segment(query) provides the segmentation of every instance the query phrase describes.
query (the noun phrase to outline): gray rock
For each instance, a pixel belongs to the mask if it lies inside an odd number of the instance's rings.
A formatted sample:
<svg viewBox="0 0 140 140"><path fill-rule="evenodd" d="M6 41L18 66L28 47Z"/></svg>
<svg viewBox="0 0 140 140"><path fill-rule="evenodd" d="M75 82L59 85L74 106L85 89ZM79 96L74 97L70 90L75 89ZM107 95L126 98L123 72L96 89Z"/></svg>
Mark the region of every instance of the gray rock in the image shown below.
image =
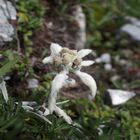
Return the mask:
<svg viewBox="0 0 140 140"><path fill-rule="evenodd" d="M140 27L138 27L132 24L128 24L124 25L121 29L121 31L128 33L134 40L140 41Z"/></svg>
<svg viewBox="0 0 140 140"><path fill-rule="evenodd" d="M139 26L140 28L140 20L134 17L127 16L124 18L136 26Z"/></svg>
<svg viewBox="0 0 140 140"><path fill-rule="evenodd" d="M112 65L109 63L105 64L104 65L104 69L107 71L111 71L112 69Z"/></svg>
<svg viewBox="0 0 140 140"><path fill-rule="evenodd" d="M1 18L0 23L0 45L1 45L5 42L7 42L12 41L14 33L14 28L9 22L9 20L16 20L16 13L17 15L16 10L15 8L10 1L6 0L0 0L0 20Z"/></svg>
<svg viewBox="0 0 140 140"><path fill-rule="evenodd" d="M75 20L77 23L79 27L79 31L78 31L76 40L75 45L76 45L76 49L83 49L85 45L86 41L86 23L85 14L84 14L81 6L80 5L76 5L75 8L74 12L73 10L73 15Z"/></svg>
<svg viewBox="0 0 140 140"><path fill-rule="evenodd" d="M28 87L29 89L36 88L39 86L39 81L37 79L33 78L34 79L28 79Z"/></svg>
<svg viewBox="0 0 140 140"><path fill-rule="evenodd" d="M139 41L140 41L140 20L133 17L126 17L126 19L130 22L122 26L120 30L122 31L120 32L124 32L130 35L134 40Z"/></svg>
<svg viewBox="0 0 140 140"><path fill-rule="evenodd" d="M6 22L2 24L0 22L0 42L4 42L3 41L5 42L12 41L13 38L12 37L14 34L14 29L11 24L10 24L7 22Z"/></svg>
<svg viewBox="0 0 140 140"><path fill-rule="evenodd" d="M104 98L105 104L117 106L116 105L124 104L125 103L136 95L137 94L131 91L120 90L114 89L108 89L105 95L105 100Z"/></svg>
<svg viewBox="0 0 140 140"><path fill-rule="evenodd" d="M98 63L111 63L111 55L109 53L105 53L103 54L99 57L95 59L95 62Z"/></svg>

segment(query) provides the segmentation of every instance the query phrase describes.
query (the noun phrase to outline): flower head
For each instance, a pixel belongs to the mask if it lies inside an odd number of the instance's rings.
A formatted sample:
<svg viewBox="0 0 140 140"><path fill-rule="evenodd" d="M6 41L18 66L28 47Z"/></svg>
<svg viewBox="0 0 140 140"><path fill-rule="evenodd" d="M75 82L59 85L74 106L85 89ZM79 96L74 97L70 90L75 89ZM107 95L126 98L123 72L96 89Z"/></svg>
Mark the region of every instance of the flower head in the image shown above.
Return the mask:
<svg viewBox="0 0 140 140"><path fill-rule="evenodd" d="M50 56L43 59L43 63L45 64L49 63L57 65L61 65L69 69L70 70L81 69L82 66L89 66L93 64L95 62L91 60L89 61L83 61L83 58L87 55L93 51L89 49L83 49L79 51L75 50L71 50L68 48L62 47L59 45L55 43L52 43L50 47L51 51L51 55Z"/></svg>
<svg viewBox="0 0 140 140"><path fill-rule="evenodd" d="M43 62L44 64L51 63L51 64L63 66L63 71L56 75L53 81L52 82L51 88L51 92L49 96L48 103L48 108L50 111L50 113L56 112L55 113L59 115L57 116L62 116L65 120L67 123L71 124L72 122L71 118L61 109L55 104L57 104L56 101L57 95L62 87L68 84L72 84L76 81L74 80L70 81L69 78L68 73L71 72L75 73L81 80L86 86L88 86L91 91L91 95L90 93L89 98L91 100L95 97L96 93L97 87L96 83L92 76L84 72L82 72L80 71L83 66L89 66L93 64L95 62L91 60L88 60L84 61L83 58L93 51L89 49L83 49L79 51L75 50L71 50L68 48L61 47L60 45L53 43L52 43L50 47L51 51L51 55L50 56L43 59Z"/></svg>

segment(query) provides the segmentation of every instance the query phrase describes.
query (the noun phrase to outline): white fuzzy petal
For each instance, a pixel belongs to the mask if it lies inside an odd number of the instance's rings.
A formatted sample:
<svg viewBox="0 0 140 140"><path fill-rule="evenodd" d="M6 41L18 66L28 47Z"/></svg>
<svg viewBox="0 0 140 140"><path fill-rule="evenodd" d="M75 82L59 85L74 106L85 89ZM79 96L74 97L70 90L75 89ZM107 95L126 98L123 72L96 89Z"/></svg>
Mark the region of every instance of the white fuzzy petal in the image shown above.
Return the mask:
<svg viewBox="0 0 140 140"><path fill-rule="evenodd" d="M56 106L54 112L55 110L55 112L59 117L63 117L64 120L69 124L73 123L72 122L72 120L63 110Z"/></svg>
<svg viewBox="0 0 140 140"><path fill-rule="evenodd" d="M6 88L5 81L3 79L1 84L0 82L0 88L2 92L4 98L6 102L7 102L9 98L8 97L7 89Z"/></svg>
<svg viewBox="0 0 140 140"><path fill-rule="evenodd" d="M86 56L87 55L93 51L89 49L83 49L79 51L77 55L78 57L82 58Z"/></svg>
<svg viewBox="0 0 140 140"><path fill-rule="evenodd" d="M62 48L59 44L53 43L52 42L50 47L51 51L51 55L54 56L59 54L62 49Z"/></svg>
<svg viewBox="0 0 140 140"><path fill-rule="evenodd" d="M78 77L79 75L79 77L85 85L86 85L90 88L91 92L90 96L89 94L89 99L91 100L95 97L97 89L96 81L93 79L93 77L88 74L84 72L78 71L75 72L75 73Z"/></svg>
<svg viewBox="0 0 140 140"><path fill-rule="evenodd" d="M61 72L57 75L55 77L53 81L52 82L52 87L51 91L53 92L57 92L61 89L59 88L63 88L62 87L65 83L65 82L68 78L67 74L69 73L67 71L63 71Z"/></svg>
<svg viewBox="0 0 140 140"><path fill-rule="evenodd" d="M110 63L111 61L111 55L109 53L105 53L101 55L100 58L103 63Z"/></svg>
<svg viewBox="0 0 140 140"><path fill-rule="evenodd" d="M81 66L89 66L95 63L95 62L91 60L86 60L88 61L83 61L81 62Z"/></svg>
<svg viewBox="0 0 140 140"><path fill-rule="evenodd" d="M65 84L66 79L68 79L67 72L65 71L63 71L57 75L56 76L52 82L51 91L50 95L49 96L48 103L48 107L50 111L51 114L54 110L55 104L56 106L56 101L57 95L59 91Z"/></svg>
<svg viewBox="0 0 140 140"><path fill-rule="evenodd" d="M48 108L50 112L51 115L54 111L56 104L57 93L58 94L57 92L51 92L50 96L49 94L48 104Z"/></svg>
<svg viewBox="0 0 140 140"><path fill-rule="evenodd" d="M71 119L63 110L56 106L56 101L57 95L60 89L64 86L66 81L68 78L67 73L68 75L68 72L64 70L64 71L61 72L57 75L56 76L52 82L52 86L50 95L48 101L48 108L50 112L48 113L52 113L55 112L59 117L63 117L66 122L70 124L72 123L72 120Z"/></svg>
<svg viewBox="0 0 140 140"><path fill-rule="evenodd" d="M53 57L51 56L47 57L46 57L41 61L45 64L54 62L53 61Z"/></svg>

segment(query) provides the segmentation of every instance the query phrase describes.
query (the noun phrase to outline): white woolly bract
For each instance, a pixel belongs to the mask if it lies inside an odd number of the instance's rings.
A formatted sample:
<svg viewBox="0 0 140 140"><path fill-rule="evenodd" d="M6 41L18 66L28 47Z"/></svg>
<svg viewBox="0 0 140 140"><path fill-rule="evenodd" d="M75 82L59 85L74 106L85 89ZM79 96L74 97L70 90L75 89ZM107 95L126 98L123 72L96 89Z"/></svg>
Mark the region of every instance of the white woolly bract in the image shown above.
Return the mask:
<svg viewBox="0 0 140 140"><path fill-rule="evenodd" d="M56 76L52 82L52 87L50 95L48 101L48 106L50 113L53 113L54 112L60 116L62 116L65 120L66 122L70 124L72 121L71 119L63 110L56 106L56 102L57 94L61 88L65 85L65 82L68 78L67 73L69 72L65 71L63 71L57 75Z"/></svg>
<svg viewBox="0 0 140 140"><path fill-rule="evenodd" d="M55 77L53 81L52 80L51 92L49 96L48 103L48 107L50 111L51 114L54 110L55 104L56 106L56 101L57 95L59 91L65 84L66 79L68 78L67 73L67 71L63 71L61 72L57 75Z"/></svg>
<svg viewBox="0 0 140 140"><path fill-rule="evenodd" d="M93 79L93 77L88 74L84 72L78 71L76 71L75 74L81 79L84 84L90 88L91 92L90 96L89 94L89 99L91 100L95 97L97 89L96 81Z"/></svg>
<svg viewBox="0 0 140 140"><path fill-rule="evenodd" d="M68 72L64 70L65 71L63 71L57 75L56 76L52 82L52 86L50 95L48 101L48 108L50 112L51 113L55 112L58 116L63 117L66 122L70 124L72 123L72 120L71 119L63 110L56 106L56 101L57 95L59 91L66 83L65 83L68 78L67 74Z"/></svg>
<svg viewBox="0 0 140 140"><path fill-rule="evenodd" d="M46 57L41 61L45 64L54 62L53 61L53 57L51 56L47 57Z"/></svg>
<svg viewBox="0 0 140 140"><path fill-rule="evenodd" d="M77 56L80 58L82 58L86 56L93 51L89 49L83 49L79 51L78 50Z"/></svg>
<svg viewBox="0 0 140 140"><path fill-rule="evenodd" d="M53 43L51 43L50 47L51 51L51 55L49 57L45 57L42 61L44 64L51 63L53 62L53 58L57 55L59 55L60 51L61 53L62 48L59 44Z"/></svg>
<svg viewBox="0 0 140 140"><path fill-rule="evenodd" d="M37 102L33 101L22 101L22 106L33 106L37 105ZM18 102L15 103L18 104Z"/></svg>
<svg viewBox="0 0 140 140"><path fill-rule="evenodd" d="M69 124L70 124L72 123L72 119L61 109L58 107L56 105L54 110L56 114L60 117L64 117L62 118Z"/></svg>
<svg viewBox="0 0 140 140"><path fill-rule="evenodd" d="M4 98L6 102L7 102L9 98L8 97L7 89L6 88L6 84L4 80L2 80L2 82L0 84L0 88L2 92Z"/></svg>
<svg viewBox="0 0 140 140"><path fill-rule="evenodd" d="M88 61L83 61L81 62L81 66L89 66L95 63L95 62L91 60L86 60Z"/></svg>
<svg viewBox="0 0 140 140"><path fill-rule="evenodd" d="M52 42L50 47L51 51L51 55L53 56L57 55L61 52L62 48L59 44L53 43Z"/></svg>

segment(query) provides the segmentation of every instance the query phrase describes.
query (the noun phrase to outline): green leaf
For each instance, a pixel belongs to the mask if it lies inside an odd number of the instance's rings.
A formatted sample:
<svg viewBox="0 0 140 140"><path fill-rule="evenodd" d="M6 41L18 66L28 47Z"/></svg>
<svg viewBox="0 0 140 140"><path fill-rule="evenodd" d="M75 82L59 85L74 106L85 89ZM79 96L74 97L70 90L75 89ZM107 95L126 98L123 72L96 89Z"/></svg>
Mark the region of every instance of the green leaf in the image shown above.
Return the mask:
<svg viewBox="0 0 140 140"><path fill-rule="evenodd" d="M0 77L1 77L8 73L11 69L11 68L15 66L16 62L17 61L14 60L7 62L4 66L0 68Z"/></svg>

